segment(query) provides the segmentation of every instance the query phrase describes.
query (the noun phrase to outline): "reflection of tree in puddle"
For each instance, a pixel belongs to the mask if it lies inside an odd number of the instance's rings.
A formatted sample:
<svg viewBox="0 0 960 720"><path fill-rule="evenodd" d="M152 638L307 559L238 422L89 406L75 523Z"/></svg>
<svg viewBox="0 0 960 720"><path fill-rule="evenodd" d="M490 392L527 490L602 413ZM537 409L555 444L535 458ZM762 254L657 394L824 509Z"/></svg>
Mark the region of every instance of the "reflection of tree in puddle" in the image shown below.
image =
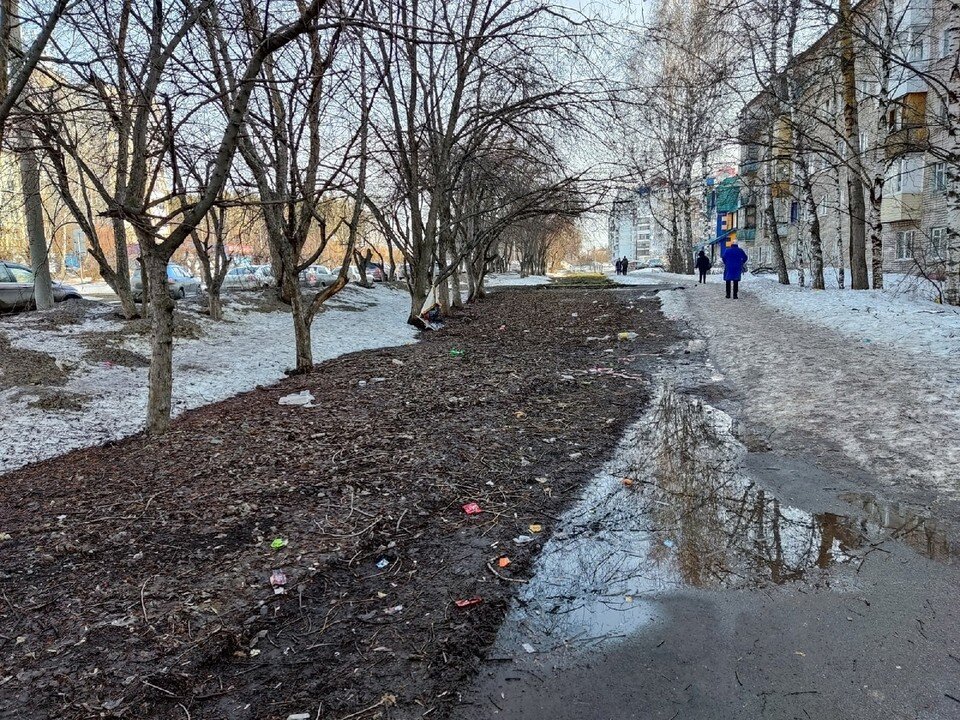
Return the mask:
<svg viewBox="0 0 960 720"><path fill-rule="evenodd" d="M952 548L937 523L877 503L870 497L850 496L843 499L863 508L867 516L862 521L831 513L813 514L785 504L742 473L743 448L731 435L729 416L666 390L654 411L632 429L616 458L586 489L582 500L567 512L540 556L533 579L521 590L515 622L505 625L520 630L523 638L550 637L561 642L597 640L628 634L660 614L659 596L685 587L746 589L788 583L824 584L828 567L865 558L875 547L896 536L918 551L935 558L947 558ZM622 481L625 475L633 481L625 487Z"/></svg>
<svg viewBox="0 0 960 720"><path fill-rule="evenodd" d="M659 538L652 552L659 560L672 562L683 583L699 587L718 585L745 587L802 580L812 568L823 569L852 559L851 551L862 545L864 538L850 519L829 513L815 515L781 504L778 499L753 484L738 471L743 448L729 437L729 418L688 399L666 392L662 397L651 428L652 468L637 467L636 496L642 513L649 519L648 530Z"/></svg>
<svg viewBox="0 0 960 720"><path fill-rule="evenodd" d="M947 533L936 520L913 513L895 504L882 504L873 495L857 493L841 494L841 499L862 509L866 517L865 522L878 527L894 538L901 540L917 552L930 558L943 561L950 561L956 552L950 541Z"/></svg>

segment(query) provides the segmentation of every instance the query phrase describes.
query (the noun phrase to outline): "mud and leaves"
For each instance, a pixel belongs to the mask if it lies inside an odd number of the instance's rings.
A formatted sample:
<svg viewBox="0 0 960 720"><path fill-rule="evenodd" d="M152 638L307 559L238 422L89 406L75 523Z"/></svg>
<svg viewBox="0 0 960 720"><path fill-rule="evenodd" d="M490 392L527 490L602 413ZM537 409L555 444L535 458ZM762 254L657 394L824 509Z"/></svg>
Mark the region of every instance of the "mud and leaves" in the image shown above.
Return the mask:
<svg viewBox="0 0 960 720"><path fill-rule="evenodd" d="M136 437L9 473L0 489L0 584L0 716L77 718L100 717L284 718L295 712L335 718L374 706L393 717L418 716L451 703L493 638L511 599L565 507L610 454L617 439L647 401L646 364L672 340L672 329L641 291L592 292L537 289L496 293L417 345L341 357L304 375L187 413L161 438ZM316 399L316 407L281 406L278 399L307 389ZM626 329L639 332L635 342L595 341ZM531 542L515 543L533 523L544 527ZM467 517L461 507L475 501L484 512ZM456 599L483 599L458 609ZM397 705L376 705L388 694ZM511 564L496 567L506 553Z"/></svg>
<svg viewBox="0 0 960 720"><path fill-rule="evenodd" d="M20 386L62 386L66 384L70 371L58 364L52 355L36 350L14 347L6 334L0 332L0 391Z"/></svg>

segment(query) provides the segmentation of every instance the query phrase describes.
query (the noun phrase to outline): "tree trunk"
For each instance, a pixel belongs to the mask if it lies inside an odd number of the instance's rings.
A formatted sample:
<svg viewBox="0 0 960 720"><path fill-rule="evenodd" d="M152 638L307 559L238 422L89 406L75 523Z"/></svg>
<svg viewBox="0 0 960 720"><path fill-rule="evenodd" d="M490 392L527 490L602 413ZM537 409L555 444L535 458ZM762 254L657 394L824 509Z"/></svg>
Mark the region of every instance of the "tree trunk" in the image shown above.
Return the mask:
<svg viewBox="0 0 960 720"><path fill-rule="evenodd" d="M838 32L841 52L840 67L843 85L844 105L844 122L849 170L847 174L850 261L851 267L851 289L869 289L866 259L866 214L862 165L859 148L859 127L858 104L856 93L856 59L853 34L853 19L850 0L840 0Z"/></svg>
<svg viewBox="0 0 960 720"><path fill-rule="evenodd" d="M765 207L765 216L768 235L774 256L774 260L777 270L779 283L785 285L789 285L790 281L785 259L785 255L779 233L772 190L772 186L768 185L766 190Z"/></svg>
<svg viewBox="0 0 960 720"><path fill-rule="evenodd" d="M875 175L870 195L870 219L871 269L873 289L878 290L883 289L883 247L882 234L883 226L881 218L881 207L884 189L884 178L879 175Z"/></svg>
<svg viewBox="0 0 960 720"><path fill-rule="evenodd" d="M450 305L449 283L447 278L435 278L434 283L437 293L437 299L441 306L443 314L449 313ZM444 231L440 236L438 244L438 272L442 274L446 267L447 263L447 242Z"/></svg>
<svg viewBox="0 0 960 720"><path fill-rule="evenodd" d="M423 330L426 326L421 317L427 298L429 291L429 284L428 268L422 263L417 263L411 267L410 292L410 312L407 323Z"/></svg>
<svg viewBox="0 0 960 720"><path fill-rule="evenodd" d="M300 292L294 292L291 306L295 335L296 369L298 373L310 372L313 367L311 325L306 316Z"/></svg>
<svg viewBox="0 0 960 720"><path fill-rule="evenodd" d="M54 303L48 255L42 200L40 192L40 170L35 150L31 147L32 139L30 133L20 130L20 140L26 146L21 150L19 159L25 218L28 238L31 264L35 279L34 288L34 300L38 311L52 308Z"/></svg>
<svg viewBox="0 0 960 720"><path fill-rule="evenodd" d="M838 169L838 174L836 188L836 221L838 265L837 272L838 289L845 290L845 272L842 230L842 199L840 173L842 170Z"/></svg>
<svg viewBox="0 0 960 720"><path fill-rule="evenodd" d="M776 216L774 185L776 178L777 149L775 142L774 128L772 122L767 132L767 142L768 158L764 170L764 211L766 231L773 253L779 284L789 285L790 281Z"/></svg>
<svg viewBox="0 0 960 720"><path fill-rule="evenodd" d="M452 302L452 306L457 309L463 309L463 302L461 290L461 260L459 255L457 255L457 249L455 244L453 250L456 260L449 280L451 288Z"/></svg>
<svg viewBox="0 0 960 720"><path fill-rule="evenodd" d="M222 301L219 288L214 288L208 285L208 309L209 315L212 320L219 321L223 321L223 316Z"/></svg>
<svg viewBox="0 0 960 720"><path fill-rule="evenodd" d="M813 192L812 182L805 157L798 162L798 166L804 199L810 219L811 287L816 290L825 290L825 285L823 267L823 259L821 229L819 216Z"/></svg>
<svg viewBox="0 0 960 720"><path fill-rule="evenodd" d="M115 286L111 288L117 295L120 301L123 314L125 318L130 319L137 316L135 304L133 300L130 282L130 267L127 253L126 228L123 219L114 219L112 224L113 228L116 270L115 275Z"/></svg>
<svg viewBox="0 0 960 720"><path fill-rule="evenodd" d="M946 165L948 185L948 206L946 226L946 244L944 302L953 305L960 305L960 93L957 89L960 85L960 0L954 0L951 4L950 15L952 68L950 72L950 90L947 100L947 124L948 144L946 149L953 160Z"/></svg>
<svg viewBox="0 0 960 720"><path fill-rule="evenodd" d="M172 364L174 313L174 302L169 293L167 282L167 257L148 251L141 242L147 283L144 294L145 299L149 295L151 311L150 315L151 333L151 360L149 372L149 388L147 414L147 432L152 435L162 434L169 428L172 400Z"/></svg>

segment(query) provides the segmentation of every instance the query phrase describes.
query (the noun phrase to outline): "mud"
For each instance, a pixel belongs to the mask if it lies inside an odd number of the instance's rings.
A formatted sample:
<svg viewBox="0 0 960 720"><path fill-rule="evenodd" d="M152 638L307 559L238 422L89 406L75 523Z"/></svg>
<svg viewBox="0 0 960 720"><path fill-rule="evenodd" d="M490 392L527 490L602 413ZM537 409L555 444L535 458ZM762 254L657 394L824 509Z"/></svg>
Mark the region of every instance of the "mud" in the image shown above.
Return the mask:
<svg viewBox="0 0 960 720"><path fill-rule="evenodd" d="M38 351L12 347L7 335L0 333L0 391L19 386L61 386L65 384L69 375L69 370L60 366L52 355Z"/></svg>

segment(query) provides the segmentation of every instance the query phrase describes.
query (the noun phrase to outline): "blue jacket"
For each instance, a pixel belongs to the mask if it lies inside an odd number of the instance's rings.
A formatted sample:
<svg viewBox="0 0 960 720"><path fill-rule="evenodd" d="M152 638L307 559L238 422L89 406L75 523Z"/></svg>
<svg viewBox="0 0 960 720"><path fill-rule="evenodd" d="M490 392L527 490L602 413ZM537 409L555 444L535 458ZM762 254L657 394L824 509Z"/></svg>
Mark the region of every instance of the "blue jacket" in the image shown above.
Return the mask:
<svg viewBox="0 0 960 720"><path fill-rule="evenodd" d="M747 261L747 255L744 250L737 245L732 245L723 252L721 257L724 264L724 281L740 281L744 267Z"/></svg>

